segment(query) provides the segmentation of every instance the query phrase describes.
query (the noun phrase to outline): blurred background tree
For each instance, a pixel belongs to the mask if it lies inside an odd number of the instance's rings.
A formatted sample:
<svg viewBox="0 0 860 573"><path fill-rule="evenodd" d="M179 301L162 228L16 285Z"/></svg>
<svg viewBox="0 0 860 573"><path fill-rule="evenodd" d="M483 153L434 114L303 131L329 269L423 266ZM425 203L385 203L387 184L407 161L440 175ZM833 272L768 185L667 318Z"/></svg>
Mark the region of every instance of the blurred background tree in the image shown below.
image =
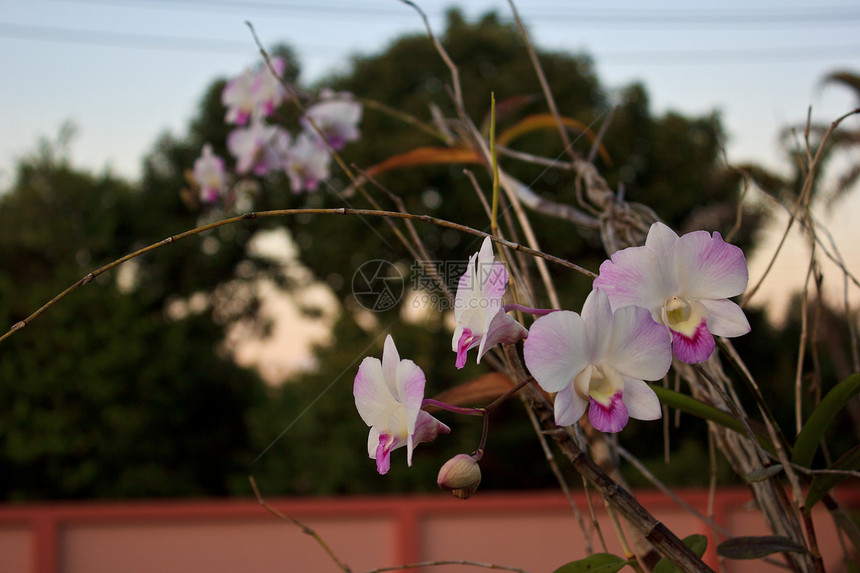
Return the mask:
<svg viewBox="0 0 860 573"><path fill-rule="evenodd" d="M479 420L439 414L454 432L420 448L410 471L397 451L390 475L380 479L365 452L367 429L353 408L352 379L363 356L380 356L385 332L390 329L402 356L411 358L426 371L429 396L487 372L472 361L456 372L443 312L408 314L408 298L385 312L371 313L358 306L352 292L353 275L364 262L384 259L399 268L408 286L413 261L383 221L348 217L305 216L237 224L159 249L73 293L0 347L0 496L5 499L248 494L246 475L253 472L266 493L313 494L418 491L434 488L435 472L448 457L475 448L480 434ZM220 97L225 81L209 85L186 135L164 135L145 160L142 181L133 184L71 168L60 145L48 145L20 164L16 182L0 199L0 315L11 326L92 269L137 248L194 226L202 218L180 199L186 173L206 141L224 158L227 132ZM681 233L698 227L727 233L734 226L741 187L740 174L724 167L720 153L724 135L717 112L700 117L652 113L645 87L639 84L613 89L601 85L588 56L541 51L540 58L563 114L597 131L609 121L603 142L611 160L598 159L601 173L630 200L647 204ZM315 280L325 282L340 302L332 342L315 350L318 368L275 385L264 385L256 372L237 367L224 341L231 326L240 321L264 338L271 326L261 315L257 283L270 279L293 295ZM545 113L539 85L518 32L491 13L471 23L453 9L440 39L460 69L467 112L477 125L485 124L491 94L508 105L498 119L500 131L532 113ZM450 116L449 73L424 34L400 37L379 54L357 57L348 69L313 86L302 86L298 62L287 47L272 50L287 59L287 76L300 92L316 93L323 86L351 92L431 122L433 105ZM416 167L380 175L379 182L401 197L409 211L479 225L487 218L463 167L472 168L484 189L491 187L487 175L473 166ZM551 487L555 484L523 408L513 399L493 415L482 488ZM411 149L440 142L390 115L366 105L361 140L343 151L345 162L364 168ZM254 209L331 206L370 207L362 196L336 197L348 182L337 171L327 187L314 194L292 195L284 176L259 179ZM543 249L596 271L603 257L596 235L572 229L569 223L534 213ZM736 344L757 357L752 366L766 381L785 383L794 344L754 312L754 333ZM672 433L679 452L670 465L655 463L663 475L679 483L706 483L707 474L688 470L707 464L705 425L696 421ZM576 203L574 175L507 159L504 167L538 193L558 202ZM474 238L427 225L418 228L433 260L464 261L480 246ZM632 422L619 439L643 457L662 461L662 424ZM299 256L286 262L256 255L249 248L256 233L284 227ZM553 271L565 307L577 309L592 285L581 276L556 267ZM550 130L518 139L515 147L548 158L565 154L559 135ZM764 213L749 210L735 239L749 254ZM278 121L294 126L298 114L287 105ZM589 139L575 136L575 150L588 154ZM383 208L394 208L388 198L371 188Z"/></svg>

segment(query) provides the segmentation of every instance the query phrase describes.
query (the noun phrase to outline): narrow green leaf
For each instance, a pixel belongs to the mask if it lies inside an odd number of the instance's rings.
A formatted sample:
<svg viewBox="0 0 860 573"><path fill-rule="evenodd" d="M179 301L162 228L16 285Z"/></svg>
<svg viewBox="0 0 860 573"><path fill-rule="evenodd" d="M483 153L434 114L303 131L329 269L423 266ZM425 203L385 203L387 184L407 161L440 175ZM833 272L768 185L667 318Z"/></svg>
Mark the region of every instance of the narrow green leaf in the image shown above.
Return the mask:
<svg viewBox="0 0 860 573"><path fill-rule="evenodd" d="M764 481L781 472L784 467L780 464L774 464L774 465L758 469L744 476L745 481L752 483Z"/></svg>
<svg viewBox="0 0 860 573"><path fill-rule="evenodd" d="M751 536L747 537L738 537L726 540L717 546L717 554L730 559L758 559L775 553L788 552L804 552L804 548L791 539L780 536Z"/></svg>
<svg viewBox="0 0 860 573"><path fill-rule="evenodd" d="M702 558L707 546L707 536L699 534L694 534L683 539L684 544L688 546L698 557ZM658 562L653 570L653 573L675 573L679 571L672 561L664 557Z"/></svg>
<svg viewBox="0 0 860 573"><path fill-rule="evenodd" d="M655 392L660 400L664 404L700 418L714 422L741 434L746 433L742 424L728 413L713 407L690 396L655 385L649 385ZM765 432L757 432L756 436L760 444L767 450L773 454L774 450Z"/></svg>
<svg viewBox="0 0 860 573"><path fill-rule="evenodd" d="M829 490L839 482L848 476L833 474L817 474L811 484L805 502L805 509L808 513L816 503L820 501ZM860 443L844 454L827 469L834 470L851 470L855 471L860 470Z"/></svg>
<svg viewBox="0 0 860 573"><path fill-rule="evenodd" d="M855 373L842 381L829 391L812 413L807 420L797 438L792 453L792 462L805 467L810 467L819 444L825 433L832 423L836 415L849 400L860 391L860 373Z"/></svg>
<svg viewBox="0 0 860 573"><path fill-rule="evenodd" d="M620 557L607 553L597 553L586 558L568 563L556 569L554 573L615 573L629 563Z"/></svg>

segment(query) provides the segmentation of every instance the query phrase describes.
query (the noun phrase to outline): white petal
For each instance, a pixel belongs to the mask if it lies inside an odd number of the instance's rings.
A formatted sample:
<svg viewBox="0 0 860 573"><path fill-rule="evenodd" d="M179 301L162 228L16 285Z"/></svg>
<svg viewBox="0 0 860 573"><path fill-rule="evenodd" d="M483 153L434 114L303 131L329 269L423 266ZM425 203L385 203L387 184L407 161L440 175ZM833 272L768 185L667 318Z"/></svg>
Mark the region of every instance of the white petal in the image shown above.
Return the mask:
<svg viewBox="0 0 860 573"><path fill-rule="evenodd" d="M607 350L613 330L613 314L607 294L602 290L595 288L588 295L583 305L581 315L585 324L586 338L586 355L590 364L598 364L604 356Z"/></svg>
<svg viewBox="0 0 860 573"><path fill-rule="evenodd" d="M397 374L397 369L400 362L400 358L392 337L389 333L385 340L382 359L382 371L384 380L388 387L390 392L394 396L399 396L399 390L396 386Z"/></svg>
<svg viewBox="0 0 860 573"><path fill-rule="evenodd" d="M559 426L568 426L577 423L584 413L589 402L581 398L574 392L572 386L568 386L557 393L554 403L554 411L555 423Z"/></svg>
<svg viewBox="0 0 860 573"><path fill-rule="evenodd" d="M625 377L625 384L623 392L622 399L627 408L629 416L641 420L655 420L662 417L662 411L659 400L655 392L644 381Z"/></svg>
<svg viewBox="0 0 860 573"><path fill-rule="evenodd" d="M421 368L410 360L401 360L398 365L396 375L398 390L398 396L405 409L406 417L407 433L410 435L414 433L416 423L424 396L425 380L425 376Z"/></svg>
<svg viewBox="0 0 860 573"><path fill-rule="evenodd" d="M601 289L607 294L613 309L633 305L642 307L652 311L661 307L666 299L675 294L677 287L674 274L663 270L654 251L647 247L632 247L615 252L610 259L601 264L598 278L594 280L594 287Z"/></svg>
<svg viewBox="0 0 860 573"><path fill-rule="evenodd" d="M529 370L543 389L549 392L557 392L570 385L576 375L588 365L584 347L585 337L585 328L583 320L578 314L568 311L557 311L539 318L534 322L524 343L524 359Z"/></svg>
<svg viewBox="0 0 860 573"><path fill-rule="evenodd" d="M647 310L637 307L626 307L616 311L614 317L614 327L610 344L604 359L606 363L612 365L621 375L648 380L656 380L664 377L672 363L671 336L666 326L655 323Z"/></svg>
<svg viewBox="0 0 860 573"><path fill-rule="evenodd" d="M725 243L719 233L714 233L713 237L703 230L684 235L679 239L676 253L679 278L679 292L681 296L704 299L718 299L731 297L742 293L746 288L749 274L743 252L737 246Z"/></svg>
<svg viewBox="0 0 860 573"><path fill-rule="evenodd" d="M366 357L360 365L354 381L354 396L357 410L365 423L369 426L375 426L379 424L381 415L395 400L384 380L381 363L378 358Z"/></svg>
<svg viewBox="0 0 860 573"><path fill-rule="evenodd" d="M740 336L749 332L751 328L743 310L737 304L728 300L723 299L719 300L701 300L699 301L708 311L707 322L708 330L713 334L718 336L731 337Z"/></svg>

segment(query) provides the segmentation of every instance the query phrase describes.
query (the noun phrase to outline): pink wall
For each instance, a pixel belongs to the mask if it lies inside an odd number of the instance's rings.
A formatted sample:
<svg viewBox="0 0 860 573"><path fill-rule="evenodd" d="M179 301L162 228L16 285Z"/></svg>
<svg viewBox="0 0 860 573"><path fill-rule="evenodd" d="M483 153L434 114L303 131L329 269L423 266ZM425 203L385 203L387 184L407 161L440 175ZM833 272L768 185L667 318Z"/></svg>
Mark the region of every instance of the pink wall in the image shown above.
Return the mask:
<svg viewBox="0 0 860 573"><path fill-rule="evenodd" d="M252 500L211 500L199 501L34 504L0 506L0 569L3 573L200 572L337 572L338 568L313 539L293 525L276 519ZM550 571L565 562L586 556L583 536L564 497L557 493L480 493L466 502L444 495L360 498L280 499L270 502L281 511L310 525L331 547L335 554L355 572L417 561L470 560L519 567L536 573ZM737 535L766 533L760 516L748 507L752 497L744 490L721 490L716 499L715 514L719 523ZM701 533L710 535L709 528L657 492L638 492L640 502L679 536ZM816 530L828 571L840 571L841 553L834 526L825 511L814 512ZM595 499L599 522L611 552L621 553L600 499ZM758 573L780 569L757 562L731 562L727 571ZM860 510L860 488L844 487L837 491L840 501ZM680 492L683 499L704 513L707 505L707 491ZM425 569L445 573L474 572L482 569L455 565ZM717 566L712 540L706 558L713 567ZM588 514L584 495L575 496L580 510Z"/></svg>

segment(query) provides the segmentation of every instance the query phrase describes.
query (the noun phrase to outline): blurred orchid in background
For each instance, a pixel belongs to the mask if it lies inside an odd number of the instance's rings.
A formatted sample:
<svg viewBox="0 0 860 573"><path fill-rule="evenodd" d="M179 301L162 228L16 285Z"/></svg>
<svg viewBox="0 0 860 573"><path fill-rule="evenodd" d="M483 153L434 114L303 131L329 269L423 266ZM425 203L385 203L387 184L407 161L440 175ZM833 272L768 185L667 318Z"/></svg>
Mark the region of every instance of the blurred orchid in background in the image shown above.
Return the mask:
<svg viewBox="0 0 860 573"><path fill-rule="evenodd" d="M478 346L477 363L490 348L500 343L512 344L528 336L529 331L503 310L502 304L509 276L505 266L500 262L495 262L491 239L486 237L479 252L470 257L466 271L459 280L455 301L454 315L457 323L452 340L452 350L457 353L456 367L461 368L465 366L468 350Z"/></svg>
<svg viewBox="0 0 860 573"><path fill-rule="evenodd" d="M364 421L371 428L368 437L368 453L370 458L376 460L378 473L385 474L390 468L390 451L403 446L407 446L407 463L411 467L413 449L418 443L432 441L439 433L450 433L449 427L421 409L425 384L425 374L412 360L401 360L392 337L388 335L385 341L382 360L366 356L359 367L354 383L354 395L357 410Z"/></svg>
<svg viewBox="0 0 860 573"><path fill-rule="evenodd" d="M716 232L711 236L707 231L695 231L680 237L665 224L655 222L651 227L644 246L627 248L617 252L601 265L599 277L594 281L594 286L606 292L613 309L634 305L648 309L653 319L671 330L674 354L683 362L695 363L707 360L715 348L714 336L736 337L750 332L750 326L741 308L727 298L743 293L747 285L749 274L743 252L736 246L724 242L720 234Z"/></svg>
<svg viewBox="0 0 860 573"><path fill-rule="evenodd" d="M225 122L244 126L251 117L268 117L285 98L287 93L279 78L274 76L268 66L263 66L256 72L247 70L227 83L222 93L221 102L227 109ZM279 77L283 72L287 63L281 58L271 58L272 67Z"/></svg>
<svg viewBox="0 0 860 573"><path fill-rule="evenodd" d="M213 153L211 145L208 143L203 146L201 157L195 160L193 168L193 178L196 184L199 188L199 196L202 203L212 204L217 202L227 188L227 181L223 159Z"/></svg>
<svg viewBox="0 0 860 573"><path fill-rule="evenodd" d="M601 289L593 289L584 303L581 315L570 311L558 311L539 318L534 322L524 343L525 364L540 386L548 392L556 392L554 408L556 425L563 426L575 424L588 409L590 423L602 432L617 432L624 428L630 417L643 420L653 420L661 417L661 408L656 394L643 380L657 380L665 376L671 364L670 337L665 328L653 321L646 309L630 306L613 312L606 294Z"/></svg>
<svg viewBox="0 0 860 573"><path fill-rule="evenodd" d="M343 149L346 143L358 140L360 136L358 125L362 116L362 107L360 103L354 100L350 94L323 94L323 99L309 108L305 118L301 119L306 132L315 133L314 126L319 130L332 149L337 151Z"/></svg>
<svg viewBox="0 0 860 573"><path fill-rule="evenodd" d="M315 145L313 137L303 131L297 137L294 144L288 148L284 156L282 167L290 180L290 185L292 193L298 193L304 190L311 192L316 191L320 183L330 176L331 155L326 148Z"/></svg>
<svg viewBox="0 0 860 573"><path fill-rule="evenodd" d="M281 168L289 148L290 140L289 134L279 127L266 125L258 118L254 118L248 128L236 128L228 135L226 143L229 151L236 159L236 173L244 174L250 171L257 175L265 175L271 171Z"/></svg>

